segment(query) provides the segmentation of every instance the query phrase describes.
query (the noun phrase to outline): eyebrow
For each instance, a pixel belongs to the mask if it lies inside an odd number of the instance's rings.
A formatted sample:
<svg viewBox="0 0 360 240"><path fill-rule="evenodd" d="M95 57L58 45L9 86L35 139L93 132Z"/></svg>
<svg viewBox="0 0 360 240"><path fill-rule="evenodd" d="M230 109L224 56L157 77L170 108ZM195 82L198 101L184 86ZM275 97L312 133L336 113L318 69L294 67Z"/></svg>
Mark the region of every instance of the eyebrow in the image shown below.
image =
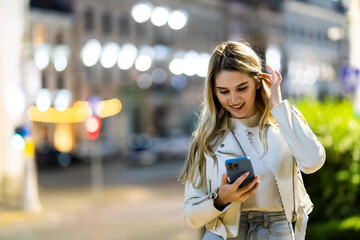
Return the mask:
<svg viewBox="0 0 360 240"><path fill-rule="evenodd" d="M246 82L244 82L236 86L236 88L240 87L248 83L248 81ZM220 86L216 87L218 89L228 89L225 87L218 87Z"/></svg>

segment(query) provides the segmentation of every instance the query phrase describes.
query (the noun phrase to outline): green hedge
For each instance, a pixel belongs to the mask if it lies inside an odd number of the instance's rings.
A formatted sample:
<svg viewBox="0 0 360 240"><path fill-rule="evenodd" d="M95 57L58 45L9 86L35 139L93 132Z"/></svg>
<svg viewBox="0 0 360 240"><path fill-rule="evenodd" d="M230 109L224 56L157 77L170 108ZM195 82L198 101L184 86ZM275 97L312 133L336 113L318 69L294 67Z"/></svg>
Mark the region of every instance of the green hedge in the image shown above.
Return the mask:
<svg viewBox="0 0 360 240"><path fill-rule="evenodd" d="M311 128L325 148L326 152L326 160L325 164L318 172L308 175L303 174L306 187L315 207L313 212L310 216L311 223L309 226L309 239L339 239L335 233L330 234L331 238L316 238L316 236L320 236L326 232L337 232L338 234L353 235L360 239L360 221L358 216L354 224L358 227L356 228L346 229L337 227L342 221L333 219L345 219L360 214L360 119L354 118L352 103L347 100L340 101L328 100L324 102L309 99L297 103L296 106L303 114Z"/></svg>
<svg viewBox="0 0 360 240"><path fill-rule="evenodd" d="M331 220L327 222L323 223L317 223L313 224L310 222L307 229L306 240L336 240L340 239L349 240L356 240L360 239L360 214L359 216L355 216L348 218L344 220Z"/></svg>

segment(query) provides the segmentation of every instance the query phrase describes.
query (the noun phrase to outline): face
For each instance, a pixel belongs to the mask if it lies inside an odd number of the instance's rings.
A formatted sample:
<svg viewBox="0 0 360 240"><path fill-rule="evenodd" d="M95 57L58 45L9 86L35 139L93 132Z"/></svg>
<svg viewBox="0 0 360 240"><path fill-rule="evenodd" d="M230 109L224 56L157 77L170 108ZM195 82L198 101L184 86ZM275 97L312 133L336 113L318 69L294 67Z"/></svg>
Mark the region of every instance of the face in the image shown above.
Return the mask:
<svg viewBox="0 0 360 240"><path fill-rule="evenodd" d="M254 79L246 74L242 73L238 71L222 71L215 76L215 93L219 101L224 108L230 113L231 117L236 118L247 118L252 116L256 114L258 110L255 104L256 89L260 87L260 83L257 87Z"/></svg>

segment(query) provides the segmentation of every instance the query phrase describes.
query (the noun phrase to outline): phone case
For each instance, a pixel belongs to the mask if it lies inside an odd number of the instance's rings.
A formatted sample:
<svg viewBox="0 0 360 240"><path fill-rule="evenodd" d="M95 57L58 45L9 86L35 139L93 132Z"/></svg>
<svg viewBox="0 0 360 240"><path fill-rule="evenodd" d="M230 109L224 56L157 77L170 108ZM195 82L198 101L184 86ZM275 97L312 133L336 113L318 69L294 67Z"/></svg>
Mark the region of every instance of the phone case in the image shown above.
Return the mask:
<svg viewBox="0 0 360 240"><path fill-rule="evenodd" d="M242 158L230 159L225 161L225 163L230 183L232 183L236 181L243 173L248 172L249 172L249 174L245 180L240 184L239 188L241 188L245 186L251 182L255 177L252 165L250 160L247 156Z"/></svg>

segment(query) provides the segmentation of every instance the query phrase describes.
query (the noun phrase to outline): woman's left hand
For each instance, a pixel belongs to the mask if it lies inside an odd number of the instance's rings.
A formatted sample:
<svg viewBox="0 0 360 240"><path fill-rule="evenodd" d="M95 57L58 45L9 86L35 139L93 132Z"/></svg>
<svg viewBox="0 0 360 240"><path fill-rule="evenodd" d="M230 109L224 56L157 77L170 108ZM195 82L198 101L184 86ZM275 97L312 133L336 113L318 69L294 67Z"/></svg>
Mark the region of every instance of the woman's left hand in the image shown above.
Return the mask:
<svg viewBox="0 0 360 240"><path fill-rule="evenodd" d="M280 85L282 81L282 77L280 73L276 70L275 71L268 65L266 65L267 69L271 72L269 73L271 74L263 73L262 74L263 79L271 91L271 95L269 97L269 103L270 109L271 109L282 101Z"/></svg>

